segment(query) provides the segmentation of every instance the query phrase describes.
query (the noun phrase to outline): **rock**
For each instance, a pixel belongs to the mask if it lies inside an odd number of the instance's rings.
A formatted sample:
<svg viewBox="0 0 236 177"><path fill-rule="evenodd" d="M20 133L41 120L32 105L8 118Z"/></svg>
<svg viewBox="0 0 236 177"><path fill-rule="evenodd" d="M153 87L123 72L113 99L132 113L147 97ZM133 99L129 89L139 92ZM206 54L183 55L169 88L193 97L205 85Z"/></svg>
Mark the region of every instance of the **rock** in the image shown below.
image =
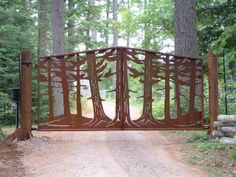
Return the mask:
<svg viewBox="0 0 236 177"><path fill-rule="evenodd" d="M220 143L227 144L232 144L236 145L236 139L233 138L223 137L220 139Z"/></svg>
<svg viewBox="0 0 236 177"><path fill-rule="evenodd" d="M223 137L224 135L222 132L218 130L214 130L212 134L213 137Z"/></svg>
<svg viewBox="0 0 236 177"><path fill-rule="evenodd" d="M226 122L235 122L236 124L236 115L218 115L217 117L217 121Z"/></svg>
<svg viewBox="0 0 236 177"><path fill-rule="evenodd" d="M225 126L221 127L221 131L223 132L236 133L236 127L223 127Z"/></svg>

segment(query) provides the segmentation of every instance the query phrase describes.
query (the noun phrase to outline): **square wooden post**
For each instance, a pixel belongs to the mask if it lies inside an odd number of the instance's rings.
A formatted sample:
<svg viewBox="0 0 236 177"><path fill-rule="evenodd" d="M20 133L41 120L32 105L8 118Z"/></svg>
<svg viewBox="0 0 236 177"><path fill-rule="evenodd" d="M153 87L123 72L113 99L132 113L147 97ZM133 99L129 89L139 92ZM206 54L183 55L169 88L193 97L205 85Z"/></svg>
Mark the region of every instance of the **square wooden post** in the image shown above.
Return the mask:
<svg viewBox="0 0 236 177"><path fill-rule="evenodd" d="M214 122L216 119L218 115L219 109L219 105L218 86L218 59L217 57L212 51L208 52L208 70L209 96L209 126L208 135L211 136L214 128Z"/></svg>

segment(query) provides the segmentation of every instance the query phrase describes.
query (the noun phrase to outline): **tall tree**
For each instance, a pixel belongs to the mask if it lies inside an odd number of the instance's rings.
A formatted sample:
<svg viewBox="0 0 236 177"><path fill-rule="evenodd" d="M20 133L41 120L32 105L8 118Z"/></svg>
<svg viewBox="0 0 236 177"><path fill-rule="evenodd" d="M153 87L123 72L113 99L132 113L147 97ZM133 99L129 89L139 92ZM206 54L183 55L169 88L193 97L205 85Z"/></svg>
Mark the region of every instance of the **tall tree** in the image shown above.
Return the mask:
<svg viewBox="0 0 236 177"><path fill-rule="evenodd" d="M106 32L105 37L105 42L108 47L109 45L109 31L108 33L109 23L108 22L110 14L110 0L107 0L106 5L106 30L105 34Z"/></svg>
<svg viewBox="0 0 236 177"><path fill-rule="evenodd" d="M67 23L68 31L68 50L72 52L74 51L75 45L75 38L74 40L75 36L74 34L75 32L75 21L73 17L73 15L75 12L75 4L74 0L68 0L68 19Z"/></svg>
<svg viewBox="0 0 236 177"><path fill-rule="evenodd" d="M112 10L113 16L113 21L116 22L117 22L118 18L118 1L117 0L113 0L113 6ZM118 46L118 30L114 28L113 31L114 29L113 34L113 42L112 46L114 47Z"/></svg>
<svg viewBox="0 0 236 177"><path fill-rule="evenodd" d="M53 50L53 54L63 54L64 52L64 1L60 0L51 0L51 5L52 15L51 20L52 28L52 32ZM61 80L60 79L59 77L55 77L54 80L54 87L53 91L55 100L54 101L54 106L55 114L56 116L64 114L63 113L65 108L63 106L63 99L62 90L61 86L62 87L61 83L55 83Z"/></svg>
<svg viewBox="0 0 236 177"><path fill-rule="evenodd" d="M197 50L197 27L196 4L196 0L175 0L174 6L175 12L175 54L184 55L195 57L198 55Z"/></svg>
<svg viewBox="0 0 236 177"><path fill-rule="evenodd" d="M64 32L64 1L60 0L51 0L52 16L52 31L53 49L53 54L63 54L64 52L64 39L65 41Z"/></svg>
<svg viewBox="0 0 236 177"><path fill-rule="evenodd" d="M49 1L47 0L40 0L39 2L38 19L38 57L46 56L47 52L47 35L48 31L49 15Z"/></svg>
<svg viewBox="0 0 236 177"><path fill-rule="evenodd" d="M130 45L130 32L128 30L127 35L126 44L128 48ZM127 0L127 8L130 9L130 2L131 1Z"/></svg>
<svg viewBox="0 0 236 177"><path fill-rule="evenodd" d="M96 44L97 40L97 32L94 26L92 30L91 28L91 38L93 43ZM95 0L89 0L89 6L91 6L91 8L94 8L95 4ZM96 16L94 15L93 15L93 19L94 21Z"/></svg>
<svg viewBox="0 0 236 177"><path fill-rule="evenodd" d="M113 4L112 9L113 19L114 23L117 22L118 18L118 0L113 0ZM115 26L117 25L113 25L113 42L112 46L115 47L119 46L118 45L118 31ZM116 77L114 74L113 79L113 88L117 87L116 86ZM114 63L113 62L113 66L112 69L114 73L116 69L116 64Z"/></svg>
<svg viewBox="0 0 236 177"><path fill-rule="evenodd" d="M197 57L198 54L197 49L197 27L196 4L196 0L176 0L174 5L175 9L175 54L182 55L184 55L192 57ZM196 73L196 65L195 67L196 62L194 59L191 63L191 68L192 70L191 75L189 96L189 110L190 118L192 119L194 115L194 108L196 89L195 77ZM177 118L181 116L180 108L181 102L180 97L181 91L180 87L179 80L184 80L186 79L180 77L178 73L179 68L178 65L178 61L176 58L175 63L175 79L176 77L175 93L177 113Z"/></svg>

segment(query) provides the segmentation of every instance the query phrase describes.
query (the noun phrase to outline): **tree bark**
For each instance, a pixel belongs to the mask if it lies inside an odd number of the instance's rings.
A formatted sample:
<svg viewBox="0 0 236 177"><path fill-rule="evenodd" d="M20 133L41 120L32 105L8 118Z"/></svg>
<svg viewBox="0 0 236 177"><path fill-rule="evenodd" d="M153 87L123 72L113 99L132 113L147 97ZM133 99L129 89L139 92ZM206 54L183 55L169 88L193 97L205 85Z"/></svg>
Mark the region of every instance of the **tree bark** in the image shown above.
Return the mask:
<svg viewBox="0 0 236 177"><path fill-rule="evenodd" d="M87 124L90 126L98 126L103 122L107 122L111 121L111 119L107 117L104 111L102 103L102 99L101 99L99 91L99 87L98 78L96 70L96 59L94 51L93 53L87 53L88 72L89 82L91 90L91 97L93 105L94 114L94 118Z"/></svg>
<svg viewBox="0 0 236 177"><path fill-rule="evenodd" d="M91 38L95 45L96 47L97 37L97 33L96 29L92 29L91 32ZM89 0L89 4L91 7L95 6L95 0ZM94 20L94 19L93 18L93 20Z"/></svg>
<svg viewBox="0 0 236 177"><path fill-rule="evenodd" d="M174 3L175 11L175 54L182 55L190 56L193 57L197 57L197 25L196 6L196 0L175 0L175 5Z"/></svg>
<svg viewBox="0 0 236 177"><path fill-rule="evenodd" d="M198 56L197 49L197 27L196 4L196 0L175 0L174 6L175 8L175 54L193 57L197 57ZM196 72L192 72L191 75L190 82L189 101L189 105L190 123L192 118L193 120L194 114L194 104L195 100L196 92L200 92L196 85L195 80L196 76ZM175 97L178 98L181 91L181 90L176 82L175 91ZM183 78L177 76L176 80L183 80ZM180 100L176 100L175 104L182 104L180 103L176 103L182 101ZM193 71L197 70L196 69L194 64L194 66ZM175 70L178 70L177 66L176 66ZM178 109L177 107L177 111L178 113Z"/></svg>
<svg viewBox="0 0 236 177"><path fill-rule="evenodd" d="M41 57L43 57L47 55L47 45L48 39L47 41L48 36L47 36L49 24L49 1L47 0L42 0L40 1L39 2L38 21L38 58ZM51 62L48 62L48 90L49 108L49 114L50 120L53 120L54 115L53 104L53 93L52 88L51 71Z"/></svg>
<svg viewBox="0 0 236 177"><path fill-rule="evenodd" d="M106 18L107 22L106 25L107 31L105 35L105 42L107 45L108 47L109 45L109 35L108 30L109 26L108 23L110 11L110 0L107 0L106 13Z"/></svg>
<svg viewBox="0 0 236 177"><path fill-rule="evenodd" d="M131 46L130 45L130 32L128 30L126 42L127 47ZM129 10L130 8L130 2L131 1L127 0L127 6Z"/></svg>
<svg viewBox="0 0 236 177"><path fill-rule="evenodd" d="M68 48L69 52L73 52L75 47L75 40L74 38L75 34L74 36L75 30L75 25L74 21L71 17L73 14L75 9L75 5L74 0L68 0L68 23L67 21L68 29Z"/></svg>
<svg viewBox="0 0 236 177"><path fill-rule="evenodd" d="M115 23L118 19L118 15L117 13L118 7L118 2L117 0L113 0L113 4L112 8L113 6L112 10L113 16L113 20ZM115 47L119 46L118 45L118 30L114 29L113 34L113 42L112 46ZM117 87L116 86L116 78L114 74L113 79L113 88ZM116 69L116 65L114 62L113 64L112 70L114 73Z"/></svg>
<svg viewBox="0 0 236 177"><path fill-rule="evenodd" d="M144 23L144 38L143 42L142 47L146 49L150 49L151 37L151 28L150 21L147 22L146 20ZM145 15L149 16L147 15L149 15L149 10L147 8L147 3L150 1L146 0L144 2L144 11Z"/></svg>
<svg viewBox="0 0 236 177"><path fill-rule="evenodd" d="M118 1L117 0L113 0L113 6L112 10L113 16L113 21L117 21L118 19L118 12L117 14L118 6ZM118 45L118 30L116 29L114 29L113 34L113 42L112 46L115 47L119 46Z"/></svg>
<svg viewBox="0 0 236 177"><path fill-rule="evenodd" d="M53 50L53 54L63 54L64 52L64 1L58 0L51 0L51 5L52 15L51 20L52 28L52 32ZM54 82L53 86L54 86L53 90L54 96L54 108L55 114L56 116L61 115L64 113L63 96L61 93L62 93L62 84L60 83L56 83ZM62 80L58 77L55 77L53 81L60 81Z"/></svg>
<svg viewBox="0 0 236 177"><path fill-rule="evenodd" d="M47 36L49 20L49 1L47 0L40 0L39 3L38 20L38 57L41 57L46 56L47 52Z"/></svg>

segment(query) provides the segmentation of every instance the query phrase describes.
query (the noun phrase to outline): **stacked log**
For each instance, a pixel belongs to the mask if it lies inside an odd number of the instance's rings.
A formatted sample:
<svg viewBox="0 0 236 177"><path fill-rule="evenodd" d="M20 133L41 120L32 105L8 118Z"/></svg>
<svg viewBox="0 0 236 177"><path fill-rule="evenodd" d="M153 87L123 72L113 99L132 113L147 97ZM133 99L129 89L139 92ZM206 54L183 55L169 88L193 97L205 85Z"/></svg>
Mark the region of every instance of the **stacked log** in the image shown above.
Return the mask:
<svg viewBox="0 0 236 177"><path fill-rule="evenodd" d="M214 130L212 134L213 137L216 138L220 139L221 144L222 143L229 144L235 144L236 146L236 115L218 115L217 119L214 123Z"/></svg>

